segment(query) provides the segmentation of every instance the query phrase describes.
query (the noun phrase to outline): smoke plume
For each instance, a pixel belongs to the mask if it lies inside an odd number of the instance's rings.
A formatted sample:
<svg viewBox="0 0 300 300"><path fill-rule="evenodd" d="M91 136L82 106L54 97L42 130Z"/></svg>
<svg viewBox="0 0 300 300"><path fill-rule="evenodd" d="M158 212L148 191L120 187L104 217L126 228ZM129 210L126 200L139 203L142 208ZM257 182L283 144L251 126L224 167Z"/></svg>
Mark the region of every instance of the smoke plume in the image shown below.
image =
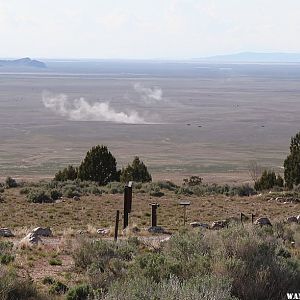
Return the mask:
<svg viewBox="0 0 300 300"><path fill-rule="evenodd" d="M163 100L162 96L163 94L162 90L160 88L154 87L151 88L145 87L139 83L135 83L134 86L135 91L141 95L142 100L146 103L152 103L159 102Z"/></svg>
<svg viewBox="0 0 300 300"><path fill-rule="evenodd" d="M69 100L67 95L63 94L55 95L51 95L50 93L44 92L43 95L43 102L44 106L59 115L66 117L70 120L79 121L107 121L120 123L135 124L142 124L146 123L144 119L135 111L123 112L118 112L110 106L110 102L96 102L92 104L88 102L82 97L78 99Z"/></svg>

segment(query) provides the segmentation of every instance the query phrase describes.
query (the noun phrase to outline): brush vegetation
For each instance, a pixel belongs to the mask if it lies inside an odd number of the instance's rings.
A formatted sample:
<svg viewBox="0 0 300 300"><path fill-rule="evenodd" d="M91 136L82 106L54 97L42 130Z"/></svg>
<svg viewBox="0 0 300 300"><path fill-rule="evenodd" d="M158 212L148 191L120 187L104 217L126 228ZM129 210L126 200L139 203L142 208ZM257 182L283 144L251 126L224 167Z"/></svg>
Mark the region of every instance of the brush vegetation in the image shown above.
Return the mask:
<svg viewBox="0 0 300 300"><path fill-rule="evenodd" d="M66 299L71 300L80 299L109 300L107 299L136 300L142 299L149 300L205 299L210 300L249 300L256 299L279 300L283 299L288 291L299 292L300 272L300 225L290 225L276 222L272 227L261 227L249 224L242 225L232 223L229 227L218 231L182 228L168 240L159 243L155 246L149 245L145 239L140 239L136 237L120 240L116 243L110 240L90 238L86 236L74 238L60 247L60 252L55 254L62 260L72 259L74 263L72 268L67 271L69 275L50 277L33 280L28 276L19 276L20 270L17 264L12 262L8 265L0 265L0 299L55 299ZM31 261L28 271L42 259L46 259L52 255L46 248L34 249L17 249L4 245L0 243L10 255L22 257L23 263L27 260ZM54 264L54 268L64 268L59 264Z"/></svg>

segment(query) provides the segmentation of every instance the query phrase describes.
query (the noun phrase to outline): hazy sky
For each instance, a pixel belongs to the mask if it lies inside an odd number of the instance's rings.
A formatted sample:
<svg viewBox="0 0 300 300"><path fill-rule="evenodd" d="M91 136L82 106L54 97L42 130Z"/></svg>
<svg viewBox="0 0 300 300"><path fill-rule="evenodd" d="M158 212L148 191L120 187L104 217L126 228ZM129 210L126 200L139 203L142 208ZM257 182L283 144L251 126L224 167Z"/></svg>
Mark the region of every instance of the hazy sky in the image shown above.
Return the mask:
<svg viewBox="0 0 300 300"><path fill-rule="evenodd" d="M245 51L261 51L300 52L300 0L294 0L0 0L0 57L25 57L23 56L50 58L192 58L217 54Z"/></svg>

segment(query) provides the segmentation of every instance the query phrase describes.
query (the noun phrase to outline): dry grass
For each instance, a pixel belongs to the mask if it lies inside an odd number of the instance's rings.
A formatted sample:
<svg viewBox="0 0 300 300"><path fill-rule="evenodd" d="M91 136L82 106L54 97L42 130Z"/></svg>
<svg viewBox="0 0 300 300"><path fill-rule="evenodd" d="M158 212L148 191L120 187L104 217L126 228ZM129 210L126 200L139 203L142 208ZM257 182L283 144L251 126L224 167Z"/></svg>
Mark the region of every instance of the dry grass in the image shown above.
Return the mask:
<svg viewBox="0 0 300 300"><path fill-rule="evenodd" d="M103 227L108 228L114 226L115 214L118 208L122 213L123 203L123 195L119 194L97 196L93 195L87 196L82 196L80 201L75 201L67 198L60 202L48 204L36 204L28 202L25 195L20 195L19 188L5 190L5 202L0 204L0 212L1 226L10 228L19 237L25 236L29 229L39 226L47 226L51 228L56 235L72 236L76 235L79 231L87 232L92 235L96 234L96 230ZM191 205L187 210L187 214L188 222L197 221L206 222L233 217L239 218L240 213L249 214L254 213L257 217L266 216L273 220L282 220L291 215L299 214L299 204L286 204L264 200L263 197L256 196L248 197L227 197L222 195L201 197L176 195L172 192L164 191L165 195L159 198L149 196L148 194L134 193L132 211L130 215L130 226L135 225L141 229L149 227L151 220L149 203L154 202L158 202L160 206L158 210L158 224L170 230L177 230L183 223L183 209L177 204L181 200L186 200L191 201ZM122 216L120 222L120 229L122 226Z"/></svg>

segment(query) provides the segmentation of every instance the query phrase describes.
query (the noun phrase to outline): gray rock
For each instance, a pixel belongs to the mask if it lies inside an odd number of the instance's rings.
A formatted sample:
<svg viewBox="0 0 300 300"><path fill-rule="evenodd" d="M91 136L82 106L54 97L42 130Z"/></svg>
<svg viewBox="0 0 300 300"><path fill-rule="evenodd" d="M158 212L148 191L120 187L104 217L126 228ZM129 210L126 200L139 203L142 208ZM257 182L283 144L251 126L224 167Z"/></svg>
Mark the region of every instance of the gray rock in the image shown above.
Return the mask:
<svg viewBox="0 0 300 300"><path fill-rule="evenodd" d="M6 228L0 228L0 236L5 237L14 237L14 235L11 231L10 229Z"/></svg>
<svg viewBox="0 0 300 300"><path fill-rule="evenodd" d="M209 225L204 223L198 222L194 222L190 223L190 226L194 228L200 227L203 228L209 229Z"/></svg>
<svg viewBox="0 0 300 300"><path fill-rule="evenodd" d="M78 201L80 200L80 197L79 196L75 196L74 195L73 200Z"/></svg>
<svg viewBox="0 0 300 300"><path fill-rule="evenodd" d="M300 223L300 215L298 215L297 218L298 223Z"/></svg>
<svg viewBox="0 0 300 300"><path fill-rule="evenodd" d="M48 227L44 228L40 227L36 227L38 228L33 229L31 233L35 234L36 235L45 237L49 237L53 235L51 229Z"/></svg>
<svg viewBox="0 0 300 300"><path fill-rule="evenodd" d="M299 203L300 201L298 198L290 197L277 197L275 200L278 202L285 203L283 204L288 203Z"/></svg>
<svg viewBox="0 0 300 300"><path fill-rule="evenodd" d="M284 202L285 199L282 197L276 197L275 201L280 202Z"/></svg>
<svg viewBox="0 0 300 300"><path fill-rule="evenodd" d="M291 223L298 223L298 220L296 216L291 216L287 218L286 221L286 222Z"/></svg>
<svg viewBox="0 0 300 300"><path fill-rule="evenodd" d="M99 228L101 229L97 229L97 234L104 235L108 235L110 232L110 230L106 228Z"/></svg>
<svg viewBox="0 0 300 300"><path fill-rule="evenodd" d="M168 236L160 240L160 243L165 243L169 241L171 237L171 236L172 235Z"/></svg>
<svg viewBox="0 0 300 300"><path fill-rule="evenodd" d="M262 226L267 225L272 226L272 225L270 221L267 217L262 217L258 219L254 222L255 225L259 225Z"/></svg>
<svg viewBox="0 0 300 300"><path fill-rule="evenodd" d="M149 228L148 231L148 232L152 233L161 234L167 233L165 229L163 227L159 226L153 226Z"/></svg>
<svg viewBox="0 0 300 300"><path fill-rule="evenodd" d="M21 244L23 244L23 243L35 245L39 243L42 243L42 241L39 235L36 234L31 232L32 233L30 233L21 240Z"/></svg>
<svg viewBox="0 0 300 300"><path fill-rule="evenodd" d="M216 229L216 230L226 227L227 223L227 221L225 220L220 220L218 221L214 221L211 226L211 229Z"/></svg>

